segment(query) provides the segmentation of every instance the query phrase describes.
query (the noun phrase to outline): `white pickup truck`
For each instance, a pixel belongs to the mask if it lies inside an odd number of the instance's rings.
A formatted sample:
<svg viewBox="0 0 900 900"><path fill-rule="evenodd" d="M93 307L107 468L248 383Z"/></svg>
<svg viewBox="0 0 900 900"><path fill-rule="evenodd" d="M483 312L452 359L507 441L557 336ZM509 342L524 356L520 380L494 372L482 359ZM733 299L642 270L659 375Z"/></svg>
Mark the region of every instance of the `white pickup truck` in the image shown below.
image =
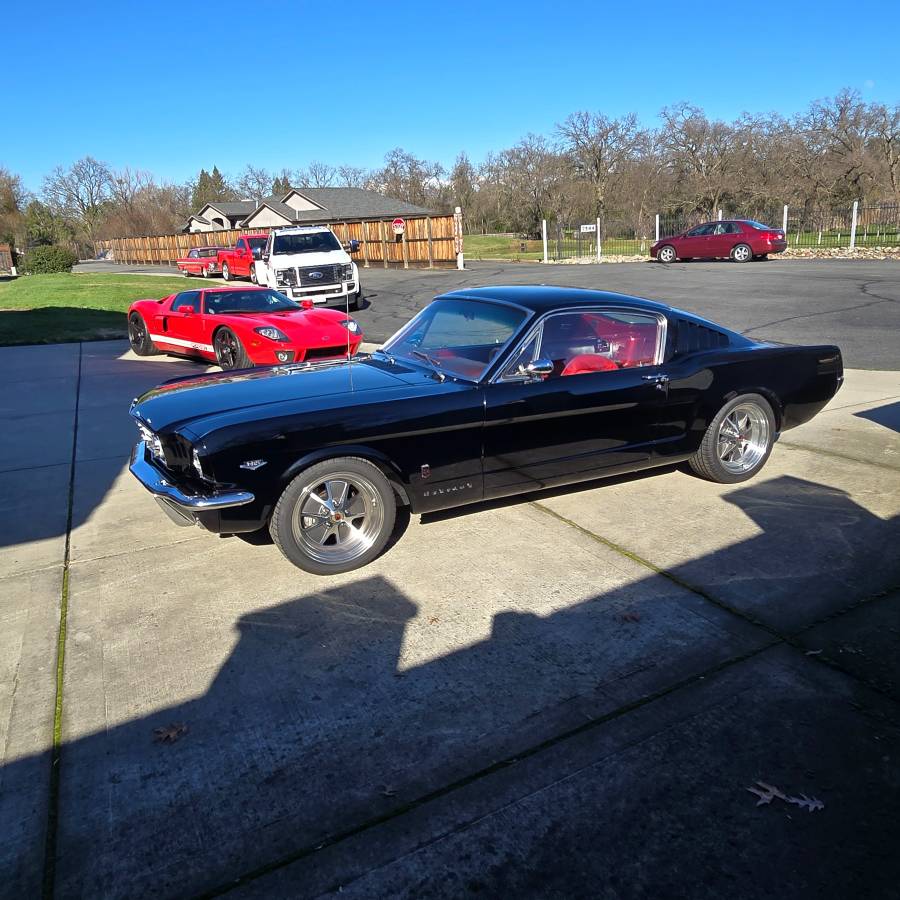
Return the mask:
<svg viewBox="0 0 900 900"><path fill-rule="evenodd" d="M336 301L342 306L348 303L351 310L358 309L363 298L357 266L331 229L325 226L297 226L277 229L270 232L260 257L254 264L257 284L268 286L295 299L309 299L318 305ZM349 252L357 252L358 242L350 241Z"/></svg>

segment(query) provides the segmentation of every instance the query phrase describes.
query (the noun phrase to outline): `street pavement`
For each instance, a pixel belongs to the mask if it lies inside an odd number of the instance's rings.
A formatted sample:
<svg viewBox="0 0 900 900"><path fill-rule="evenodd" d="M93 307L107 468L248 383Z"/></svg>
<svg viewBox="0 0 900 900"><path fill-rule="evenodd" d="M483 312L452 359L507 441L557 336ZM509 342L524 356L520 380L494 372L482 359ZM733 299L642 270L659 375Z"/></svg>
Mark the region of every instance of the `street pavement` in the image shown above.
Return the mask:
<svg viewBox="0 0 900 900"><path fill-rule="evenodd" d="M403 897L513 896L882 897L897 896L900 776L900 373L847 368L845 387L815 421L782 435L764 472L744 485L713 485L676 468L399 521L396 543L373 565L348 574L320 579L291 567L273 545L175 528L126 470L135 433L126 411L131 397L167 378L203 369L185 360L134 358L123 341L0 350L0 512L0 897L31 897L52 884L58 897L312 896ZM451 273L408 273L410 304ZM857 313L857 327L875 308L889 325L893 300ZM56 718L58 645L65 648L59 714ZM813 318L818 341L835 314ZM630 278L624 266L607 266L603 277Z"/></svg>

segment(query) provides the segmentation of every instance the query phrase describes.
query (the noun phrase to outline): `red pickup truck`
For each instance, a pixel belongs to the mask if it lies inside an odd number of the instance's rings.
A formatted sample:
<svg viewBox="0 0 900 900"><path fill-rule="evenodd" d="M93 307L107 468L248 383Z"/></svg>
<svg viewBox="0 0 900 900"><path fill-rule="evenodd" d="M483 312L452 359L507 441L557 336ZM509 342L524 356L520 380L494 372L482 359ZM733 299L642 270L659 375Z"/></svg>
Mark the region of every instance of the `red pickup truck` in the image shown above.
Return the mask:
<svg viewBox="0 0 900 900"><path fill-rule="evenodd" d="M266 244L267 234L252 234L240 237L232 249L220 250L217 256L217 266L224 280L228 281L235 277L249 277L252 282L256 283L254 264L255 260L259 258Z"/></svg>

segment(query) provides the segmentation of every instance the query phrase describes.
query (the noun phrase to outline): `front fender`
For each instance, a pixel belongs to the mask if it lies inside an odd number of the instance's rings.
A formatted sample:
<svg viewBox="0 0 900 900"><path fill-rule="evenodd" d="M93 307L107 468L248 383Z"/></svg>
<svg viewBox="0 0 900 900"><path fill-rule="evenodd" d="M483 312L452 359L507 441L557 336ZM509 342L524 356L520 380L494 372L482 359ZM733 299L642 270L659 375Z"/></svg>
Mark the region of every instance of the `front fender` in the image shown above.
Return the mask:
<svg viewBox="0 0 900 900"><path fill-rule="evenodd" d="M327 459L352 456L362 458L376 465L394 486L404 504L410 504L408 490L409 484L398 466L386 455L370 447L363 445L348 444L317 449L306 453L286 468L281 477L281 490L302 471L310 466Z"/></svg>

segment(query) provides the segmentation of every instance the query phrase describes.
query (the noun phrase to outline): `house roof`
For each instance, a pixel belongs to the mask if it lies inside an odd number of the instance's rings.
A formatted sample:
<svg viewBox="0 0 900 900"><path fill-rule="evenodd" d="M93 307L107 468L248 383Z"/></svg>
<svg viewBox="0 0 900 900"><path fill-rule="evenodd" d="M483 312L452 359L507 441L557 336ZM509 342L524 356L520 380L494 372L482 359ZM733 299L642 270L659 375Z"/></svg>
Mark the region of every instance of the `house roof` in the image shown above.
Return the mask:
<svg viewBox="0 0 900 900"><path fill-rule="evenodd" d="M385 196L374 191L359 188L339 187L295 187L284 195L265 198L261 202L251 201L215 201L207 204L190 218L205 224L212 222L201 214L210 209L230 219L242 216L241 226L263 207L267 207L290 223L314 223L330 221L391 218L397 216L411 216L434 215L433 210L421 206ZM322 208L313 210L296 210L284 202L294 191Z"/></svg>
<svg viewBox="0 0 900 900"><path fill-rule="evenodd" d="M244 215L248 215L254 211L258 206L257 202L253 200L247 200L245 201L216 201L206 204L200 211L201 214L207 209L212 209L223 214L228 217Z"/></svg>
<svg viewBox="0 0 900 900"><path fill-rule="evenodd" d="M360 188L340 187L298 187L296 191L320 206L334 218L380 218L390 216L401 216L432 215L434 210L383 195L377 192Z"/></svg>

